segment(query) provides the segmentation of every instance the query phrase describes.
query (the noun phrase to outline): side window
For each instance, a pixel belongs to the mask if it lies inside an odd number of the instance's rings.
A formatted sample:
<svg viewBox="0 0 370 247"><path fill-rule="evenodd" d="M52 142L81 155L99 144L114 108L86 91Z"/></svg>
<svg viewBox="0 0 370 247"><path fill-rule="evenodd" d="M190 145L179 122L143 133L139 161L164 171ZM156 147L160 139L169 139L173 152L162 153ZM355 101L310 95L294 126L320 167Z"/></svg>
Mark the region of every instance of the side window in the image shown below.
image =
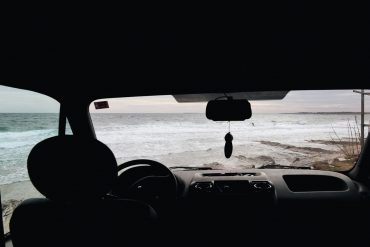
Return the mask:
<svg viewBox="0 0 370 247"><path fill-rule="evenodd" d="M33 146L44 139L58 134L59 109L60 105L57 101L47 96L30 91L12 88L10 87L0 86L0 185L3 214L3 220L5 233L9 232L9 223L13 210L19 203L28 198L37 197L42 197L33 186L29 180L27 169L27 157ZM69 126L67 126L67 132L71 133Z"/></svg>

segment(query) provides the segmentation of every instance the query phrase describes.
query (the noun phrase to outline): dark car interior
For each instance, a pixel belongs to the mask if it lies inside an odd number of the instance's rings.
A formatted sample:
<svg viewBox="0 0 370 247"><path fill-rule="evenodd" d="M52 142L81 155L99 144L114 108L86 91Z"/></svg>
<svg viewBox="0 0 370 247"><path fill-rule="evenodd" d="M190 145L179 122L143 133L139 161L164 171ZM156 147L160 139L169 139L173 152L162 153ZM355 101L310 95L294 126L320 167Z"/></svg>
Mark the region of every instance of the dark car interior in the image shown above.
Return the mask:
<svg viewBox="0 0 370 247"><path fill-rule="evenodd" d="M154 95L171 95L205 93L228 93L246 91L265 91L367 88L370 81L369 70L369 43L368 8L351 4L317 4L291 1L291 3L266 6L255 4L246 7L196 13L190 20L187 14L172 12L165 16L160 12L145 10L133 13L115 11L99 15L75 13L68 17L42 12L23 12L3 22L5 42L2 46L0 84L42 93L60 101L59 135L38 143L28 156L27 167L32 184L46 198L35 198L24 201L14 211L10 225L10 234L2 238L3 246L11 244L16 247L31 246L314 246L365 246L369 244L370 214L370 144L368 139L354 168L347 172L338 172L300 169L247 169L239 170L179 169L173 170L154 160L140 159L118 164L111 150L96 138L88 108L92 101L103 98ZM66 120L70 124L73 134L65 134ZM231 115L218 115L216 110L213 117L227 119ZM249 112L242 116L236 110L235 117L248 118Z"/></svg>

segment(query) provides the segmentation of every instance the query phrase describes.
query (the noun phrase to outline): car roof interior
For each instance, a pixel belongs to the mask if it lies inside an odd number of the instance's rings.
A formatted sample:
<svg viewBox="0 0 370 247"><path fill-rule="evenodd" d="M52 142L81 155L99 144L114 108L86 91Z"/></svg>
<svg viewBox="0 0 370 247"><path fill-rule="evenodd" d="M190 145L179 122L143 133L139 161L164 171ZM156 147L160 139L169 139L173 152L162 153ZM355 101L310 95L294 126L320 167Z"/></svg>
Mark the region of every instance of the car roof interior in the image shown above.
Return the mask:
<svg viewBox="0 0 370 247"><path fill-rule="evenodd" d="M2 69L1 83L39 91L57 98L64 95L87 99L120 96L201 93L236 91L312 89L349 88L361 88L369 81L368 66L368 17L366 9L354 4L320 4L292 1L288 4L273 4L266 6L259 3L251 3L238 10L227 8L220 12L204 11L199 5L199 11L194 11L188 16L187 11L161 11L159 7L152 9L140 8L130 13L110 12L106 13L101 10L99 15L77 12L69 13L67 18L63 13L52 13L44 11L20 11L12 14L13 18L3 15L3 46L1 59Z"/></svg>
<svg viewBox="0 0 370 247"><path fill-rule="evenodd" d="M258 97L258 92L275 91L269 97L280 97L290 90L367 89L370 81L369 66L369 17L368 8L350 3L316 4L305 1L291 1L287 4L279 3L272 4L248 3L246 7L214 9L210 7L178 11L165 11L160 7L139 8L139 11L115 10L94 12L56 13L41 11L19 11L2 17L3 35L0 59L0 85L40 92L61 102L62 117L67 117L76 139L63 135L40 143L34 151L31 168L43 191L44 181L39 176L49 176L49 168L43 163L47 158L53 160L61 154L54 150L63 150L65 157L56 162L60 167L64 161L83 166L85 151L77 152L81 146L90 147L111 162L111 153L95 139L88 108L92 101L103 98L160 95L174 95L179 102L193 100L209 100L212 95L237 92L250 92ZM179 171L167 174L160 165L145 161L158 168L159 175L176 181L177 200L163 210L129 200L117 203L110 197L108 203L97 203L89 198L84 203L75 199L67 201L54 196L56 192L45 192L46 197L57 204L35 200L21 205L13 221L14 247L21 247L31 243L41 246L87 246L114 246L156 244L176 246L248 246L350 246L370 243L369 178L370 147L368 140L356 167L348 173L308 170L278 169L231 171L203 170ZM76 219L58 217L67 211L74 211L81 227L72 228L83 237L66 236L64 227ZM239 189L248 187L248 196L238 192L222 195L209 194L210 186L221 189L228 185ZM112 226L94 241L93 236L98 234L102 224ZM73 168L67 166L59 171L68 179ZM76 186L86 191L86 184L93 186L99 182L78 183L77 178ZM111 210L109 219L101 218L98 210ZM58 221L57 234L46 227ZM101 163L91 158L91 165L100 169ZM35 223L34 212L46 219ZM62 181L64 177L55 176L56 181ZM65 208L65 203L78 206ZM56 244L58 238L67 239ZM90 223L88 230L82 228ZM69 159L72 153L76 159ZM201 94L203 99L195 98Z"/></svg>

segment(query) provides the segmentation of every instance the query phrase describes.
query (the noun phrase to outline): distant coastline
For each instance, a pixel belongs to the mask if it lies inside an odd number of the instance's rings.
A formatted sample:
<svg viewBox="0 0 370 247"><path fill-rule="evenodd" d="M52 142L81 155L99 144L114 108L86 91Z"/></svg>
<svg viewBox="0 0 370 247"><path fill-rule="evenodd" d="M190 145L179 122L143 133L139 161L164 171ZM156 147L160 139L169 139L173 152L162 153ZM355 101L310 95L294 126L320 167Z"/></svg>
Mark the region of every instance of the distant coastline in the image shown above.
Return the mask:
<svg viewBox="0 0 370 247"><path fill-rule="evenodd" d="M190 114L188 115L195 114L204 114L204 112L134 112L136 113L128 112L90 112L91 115L98 114L125 114L130 115L151 114L156 115L154 114L160 115L160 114L164 115L173 114L185 114L183 115ZM254 112L257 114L334 114L338 115L342 114L344 115L357 114L361 114L361 112ZM14 115L27 114L31 115L32 114L45 115L49 114L50 115L56 115L60 113L44 112L34 112L36 113L30 112L22 112L24 113L18 112L0 112L0 114L9 115ZM370 114L370 112L365 112L365 114Z"/></svg>
<svg viewBox="0 0 370 247"><path fill-rule="evenodd" d="M295 112L291 113L279 113L282 114L328 114L343 115L360 114L362 113L360 112ZM366 112L363 114L370 114L370 112Z"/></svg>

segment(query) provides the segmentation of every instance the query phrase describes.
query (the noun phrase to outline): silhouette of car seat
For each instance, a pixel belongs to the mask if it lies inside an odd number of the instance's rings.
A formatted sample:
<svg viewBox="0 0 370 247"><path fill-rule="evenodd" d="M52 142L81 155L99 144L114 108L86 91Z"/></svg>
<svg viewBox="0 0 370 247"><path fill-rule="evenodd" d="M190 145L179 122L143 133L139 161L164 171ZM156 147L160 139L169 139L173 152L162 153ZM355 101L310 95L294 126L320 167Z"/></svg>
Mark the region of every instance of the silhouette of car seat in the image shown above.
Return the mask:
<svg viewBox="0 0 370 247"><path fill-rule="evenodd" d="M39 143L34 147L29 155L27 163L29 176L32 183L37 190L46 197L29 199L24 201L15 209L10 222L10 231L14 247L33 246L130 246L140 246L145 245L152 240L153 227L156 217L156 212L148 205L134 200L114 199L109 199L104 196L111 190L117 178L117 164L114 156L109 148L97 140L66 135L49 138Z"/></svg>

